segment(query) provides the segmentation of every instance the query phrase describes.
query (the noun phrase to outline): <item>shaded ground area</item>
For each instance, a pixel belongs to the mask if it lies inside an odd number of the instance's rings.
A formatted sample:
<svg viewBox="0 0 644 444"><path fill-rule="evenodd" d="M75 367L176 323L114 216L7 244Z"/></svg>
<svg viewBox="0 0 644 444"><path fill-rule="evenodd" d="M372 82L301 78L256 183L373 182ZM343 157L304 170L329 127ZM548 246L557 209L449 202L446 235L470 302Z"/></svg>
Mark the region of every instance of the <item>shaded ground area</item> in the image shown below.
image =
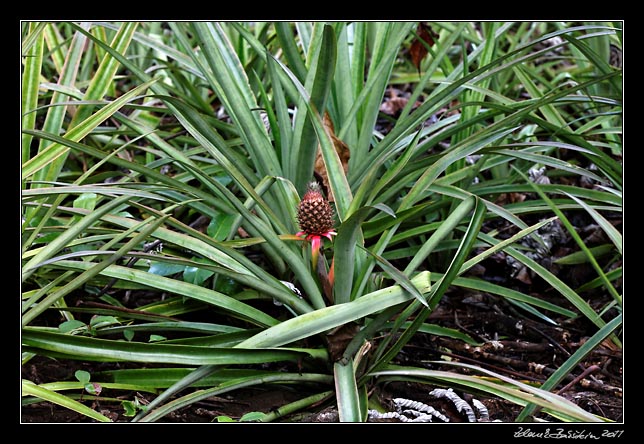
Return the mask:
<svg viewBox="0 0 644 444"><path fill-rule="evenodd" d="M420 333L401 351L396 360L397 364L452 371L464 371L435 362L449 360L475 365L524 382L542 382L568 358L596 329L582 319L572 320L558 319L560 326L551 325L521 313L504 299L490 295L457 289L448 293L437 309L428 319L427 323L458 329L468 334L478 345L447 337ZM623 409L622 386L622 352L609 339L587 357L556 392L590 412L618 422L622 421ZM266 386L234 391L219 397L213 397L168 415L159 422L190 423L217 421L217 417L226 416L236 419L251 411L268 412L308 395L305 389L280 386ZM391 382L374 385L371 390L384 408L394 411L394 398L404 398L429 405L447 417L451 423L468 422L465 413L457 411L453 402L429 395L434 386L416 383ZM38 356L23 368L23 377L38 383L60 380L74 381L74 371L84 369L91 373L118 368L136 368L137 364L65 362ZM21 421L27 423L94 422L89 418L55 405L41 402L23 407ZM512 422L522 408L506 401L457 391L461 398L470 403L474 399L481 401L489 413L488 421ZM301 412L282 418L282 422L337 422L337 411L334 404L322 404L315 411ZM88 394L84 399L88 405L116 422L130 422L119 403L95 401ZM131 400L135 395L144 405L156 396L146 393L122 392L122 398ZM373 422L395 422L395 419L374 419ZM110 396L119 396L108 390Z"/></svg>

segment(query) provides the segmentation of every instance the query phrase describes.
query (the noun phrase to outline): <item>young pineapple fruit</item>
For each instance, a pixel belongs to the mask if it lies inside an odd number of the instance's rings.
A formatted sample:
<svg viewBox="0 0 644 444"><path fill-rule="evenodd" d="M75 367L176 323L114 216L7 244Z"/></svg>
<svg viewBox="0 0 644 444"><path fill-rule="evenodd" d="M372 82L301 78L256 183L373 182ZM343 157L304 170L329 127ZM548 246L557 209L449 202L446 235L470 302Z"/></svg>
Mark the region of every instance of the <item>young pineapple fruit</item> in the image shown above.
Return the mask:
<svg viewBox="0 0 644 444"><path fill-rule="evenodd" d="M334 216L332 207L323 195L320 185L316 182L309 183L306 191L297 209L297 217L301 232L310 235L327 236L327 234L333 230L334 224Z"/></svg>

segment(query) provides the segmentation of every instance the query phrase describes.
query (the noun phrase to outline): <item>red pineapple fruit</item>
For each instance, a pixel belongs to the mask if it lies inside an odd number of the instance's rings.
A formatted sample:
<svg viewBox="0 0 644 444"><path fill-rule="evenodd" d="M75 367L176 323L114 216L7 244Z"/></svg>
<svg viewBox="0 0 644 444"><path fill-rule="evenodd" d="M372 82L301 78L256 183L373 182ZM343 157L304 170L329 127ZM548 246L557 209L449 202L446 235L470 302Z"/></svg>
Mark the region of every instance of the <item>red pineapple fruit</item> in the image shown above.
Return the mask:
<svg viewBox="0 0 644 444"><path fill-rule="evenodd" d="M322 236L332 241L332 236L337 234L334 230L334 218L333 209L322 193L320 186L317 182L312 182L308 184L307 190L302 198L297 210L297 217L301 231L296 234L299 236L305 236L306 240L311 242L312 254L312 268L316 269L318 262L319 252L322 242Z"/></svg>
<svg viewBox="0 0 644 444"><path fill-rule="evenodd" d="M311 236L324 236L331 239L330 235L333 230L334 220L333 209L322 193L320 185L316 182L312 182L308 184L307 190L302 198L297 210L297 217L301 230L300 234Z"/></svg>

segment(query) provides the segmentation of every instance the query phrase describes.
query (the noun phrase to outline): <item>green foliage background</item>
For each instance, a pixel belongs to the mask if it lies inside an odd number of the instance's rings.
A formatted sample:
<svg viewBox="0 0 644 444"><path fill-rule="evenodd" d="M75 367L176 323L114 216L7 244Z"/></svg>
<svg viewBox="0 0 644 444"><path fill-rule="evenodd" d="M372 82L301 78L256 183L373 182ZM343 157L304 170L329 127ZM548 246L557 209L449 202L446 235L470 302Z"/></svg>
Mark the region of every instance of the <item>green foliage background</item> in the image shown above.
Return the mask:
<svg viewBox="0 0 644 444"><path fill-rule="evenodd" d="M254 421L273 421L325 401L337 405L341 421L365 421L370 404L368 387L394 379L420 380L504 398L525 408L516 420L541 417L565 421L603 421L551 391L606 337L621 348L621 228L612 223L622 213L622 70L613 57L622 51L622 23L514 22L439 22L429 24L436 37L432 46L419 40L417 22L109 22L22 22L22 83L22 262L21 313L23 366L39 355L74 362L132 362L156 366L92 374L90 379L39 384L23 379L23 405L44 400L70 408L99 421L109 420L77 396L92 382L102 402L120 404L132 421L156 421L172 411L208 397L254 385L273 384L313 387L314 394L274 412L251 415ZM540 387L531 387L476 367L469 373L405 368L395 365L396 354L421 330L471 340L464 332L439 330L426 321L449 288L474 288L504 298L522 312L552 323L551 317L586 318L595 329L591 338ZM319 270L312 268L310 247L297 235L296 206L313 173L318 149L325 167L337 217L337 237L323 246ZM535 260L520 242L556 219L579 246L576 255L561 260L589 262L597 278L575 289ZM546 282L566 303L559 303L471 276L467 272L497 252L512 257ZM569 217L580 213L599 226L608 240L600 249L587 247ZM379 109L394 88L407 88L408 100L393 118ZM359 332L336 353L329 353L335 330L355 325ZM130 310L121 295L141 295L144 290L159 296ZM115 394L154 393L154 401L145 407ZM428 53L417 68L410 59L409 47L420 42ZM336 137L351 150L347 171L336 151ZM530 193L531 199L499 205L499 196ZM334 263L333 299L325 297L323 284ZM530 180L530 173L543 167L550 183ZM509 231L482 230L485 224L510 227ZM601 306L588 303L590 294L601 294ZM201 215L210 223L201 231L196 224ZM327 112L335 132L322 122ZM283 372L268 364L284 362Z"/></svg>

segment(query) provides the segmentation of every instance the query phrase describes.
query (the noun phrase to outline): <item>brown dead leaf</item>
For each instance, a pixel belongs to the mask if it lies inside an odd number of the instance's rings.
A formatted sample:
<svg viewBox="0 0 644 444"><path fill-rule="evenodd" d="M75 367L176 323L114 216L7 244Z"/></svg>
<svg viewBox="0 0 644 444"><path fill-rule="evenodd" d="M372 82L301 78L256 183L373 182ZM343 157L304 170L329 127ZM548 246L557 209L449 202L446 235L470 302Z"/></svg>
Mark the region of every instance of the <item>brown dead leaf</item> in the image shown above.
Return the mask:
<svg viewBox="0 0 644 444"><path fill-rule="evenodd" d="M332 361L333 362L340 360L348 344L360 330L359 325L353 322L350 322L339 327L331 333L327 335L328 342L327 344L327 348Z"/></svg>
<svg viewBox="0 0 644 444"><path fill-rule="evenodd" d="M611 351L612 352L619 353L623 350L622 349L614 343L612 339L608 338L601 342L601 347L605 348Z"/></svg>
<svg viewBox="0 0 644 444"><path fill-rule="evenodd" d="M251 236L241 227L240 226L237 230L238 235L242 238L248 238Z"/></svg>
<svg viewBox="0 0 644 444"><path fill-rule="evenodd" d="M527 267L523 266L525 267L520 268L516 274L515 273L514 278L523 283L527 285L531 285L533 283L532 282L529 271L528 271Z"/></svg>
<svg viewBox="0 0 644 444"><path fill-rule="evenodd" d="M396 89L391 87L388 89L389 97L390 98L386 98L381 105L379 110L385 114L392 116L396 116L406 106L409 101L409 98L400 95L400 92ZM414 109L422 104L417 100L414 104Z"/></svg>
<svg viewBox="0 0 644 444"><path fill-rule="evenodd" d="M434 45L435 41L439 36L427 25L422 22L418 24L416 32L418 36L413 42L409 50L412 60L420 74L420 64L427 54L428 52L425 44L431 47Z"/></svg>
<svg viewBox="0 0 644 444"><path fill-rule="evenodd" d="M526 199L526 195L522 193L510 192L512 193L501 193L495 201L495 204L502 206L513 203L518 203L522 202Z"/></svg>
<svg viewBox="0 0 644 444"><path fill-rule="evenodd" d="M334 127L328 112L325 112L323 120L323 124L329 133L346 175L348 171L348 165L350 157L350 151L347 145L341 140L335 136ZM320 148L318 145L318 147L314 168L315 175L321 180L328 199L332 203L334 200L333 194L329 185L328 176Z"/></svg>
<svg viewBox="0 0 644 444"><path fill-rule="evenodd" d="M408 99L403 97L396 97L385 100L380 107L380 111L388 115L393 116L405 107L408 102Z"/></svg>

